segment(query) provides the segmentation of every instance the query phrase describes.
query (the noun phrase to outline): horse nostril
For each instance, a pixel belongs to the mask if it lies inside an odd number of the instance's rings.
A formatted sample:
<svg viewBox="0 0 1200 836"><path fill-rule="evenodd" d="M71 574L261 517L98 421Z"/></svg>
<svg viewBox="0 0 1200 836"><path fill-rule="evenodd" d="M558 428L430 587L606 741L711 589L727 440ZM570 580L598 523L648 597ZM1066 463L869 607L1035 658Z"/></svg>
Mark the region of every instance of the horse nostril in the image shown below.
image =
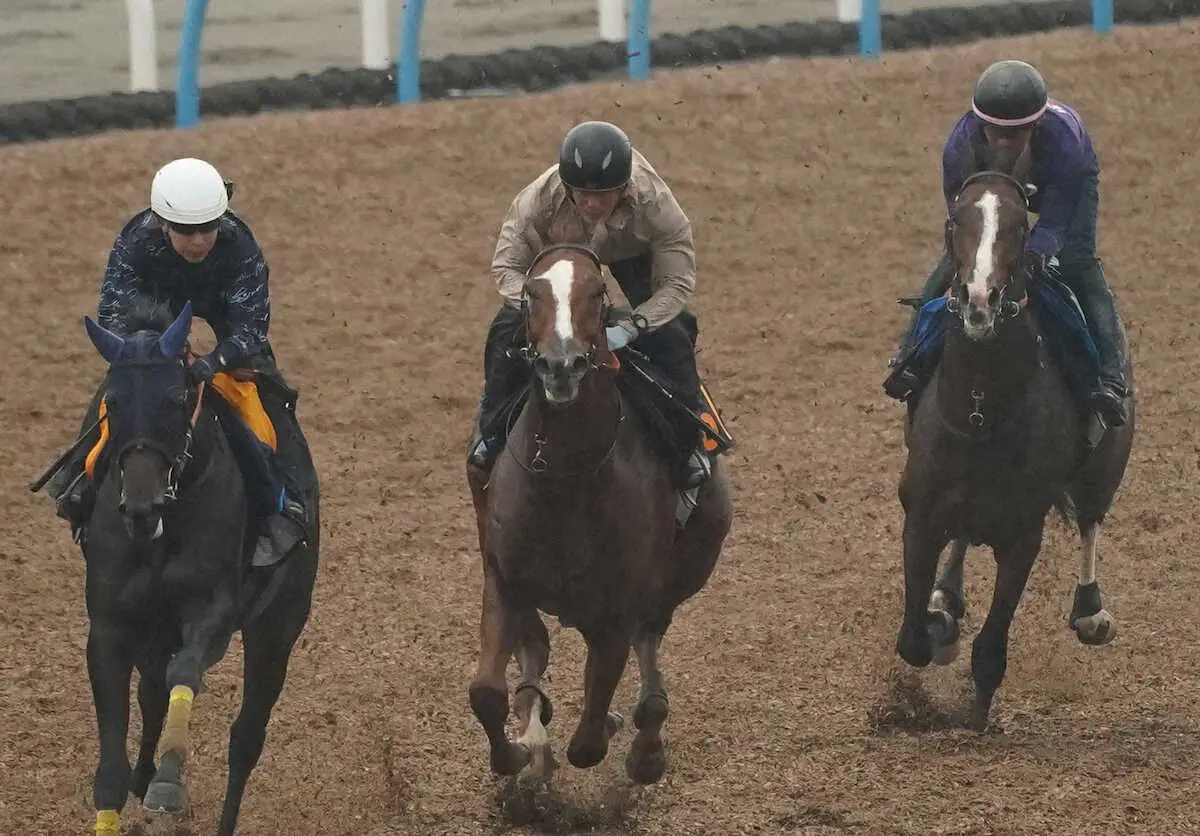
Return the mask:
<svg viewBox="0 0 1200 836"><path fill-rule="evenodd" d="M988 296L988 301L989 305L996 305L999 299L999 290L993 286L989 291Z"/></svg>
<svg viewBox="0 0 1200 836"><path fill-rule="evenodd" d="M538 356L534 361L534 368L535 372L541 375L549 374L550 370L550 362L545 356Z"/></svg>
<svg viewBox="0 0 1200 836"><path fill-rule="evenodd" d="M579 373L586 371L588 363L587 358L581 355L574 357L572 364L572 368L574 372Z"/></svg>

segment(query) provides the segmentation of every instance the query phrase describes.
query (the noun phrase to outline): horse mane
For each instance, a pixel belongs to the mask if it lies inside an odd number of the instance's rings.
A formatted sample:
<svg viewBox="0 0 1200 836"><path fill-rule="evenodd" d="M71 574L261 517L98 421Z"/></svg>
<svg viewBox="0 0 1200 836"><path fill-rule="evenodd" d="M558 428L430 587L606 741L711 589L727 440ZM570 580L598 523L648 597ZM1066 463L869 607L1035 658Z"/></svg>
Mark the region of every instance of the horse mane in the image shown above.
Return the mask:
<svg viewBox="0 0 1200 836"><path fill-rule="evenodd" d="M150 331L162 333L175 321L175 315L167 304L151 297L141 297L134 300L126 320L128 332L133 333L140 331Z"/></svg>

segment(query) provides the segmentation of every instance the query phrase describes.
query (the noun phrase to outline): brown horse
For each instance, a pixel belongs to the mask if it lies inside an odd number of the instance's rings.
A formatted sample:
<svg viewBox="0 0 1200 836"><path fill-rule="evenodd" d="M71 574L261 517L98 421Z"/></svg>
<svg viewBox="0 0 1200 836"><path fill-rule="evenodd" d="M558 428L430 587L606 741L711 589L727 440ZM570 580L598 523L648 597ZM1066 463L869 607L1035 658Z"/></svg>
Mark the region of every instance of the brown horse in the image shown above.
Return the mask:
<svg viewBox="0 0 1200 836"><path fill-rule="evenodd" d="M476 511L484 574L480 658L470 689L470 705L488 737L492 770L506 776L523 770L545 778L554 765L546 729L553 711L541 684L549 659L549 637L538 610L581 632L587 644L583 713L568 747L568 761L579 769L595 766L606 757L609 740L623 722L608 709L633 647L640 665L641 691L632 717L638 731L626 759L627 774L640 784L658 781L667 765L660 731L667 716L667 695L658 661L659 646L677 607L704 587L715 566L733 515L724 463L718 458L684 528L676 528L678 494L669 466L655 453L647 432L616 383L620 363L604 339L608 300L599 260L589 249L559 244L542 251L531 266L525 288L526 354L533 364L534 385L512 427L504 453L496 462L489 478L467 466ZM513 699L521 737L510 743L504 729L509 710L506 667L515 652L521 674Z"/></svg>
<svg viewBox="0 0 1200 836"><path fill-rule="evenodd" d="M998 568L991 607L973 645L972 666L976 692L969 722L982 729L1006 669L1008 633L1016 609L1041 546L1046 515L1053 506L1075 517L1082 540L1082 557L1070 624L1084 644L1106 644L1116 635L1115 621L1102 605L1096 574L1097 537L1128 463L1134 432L1132 402L1129 423L1109 430L1089 453L1084 431L1086 418L1049 353L1036 312L1026 307L1028 275L1023 258L1029 233L1026 190L1017 180L993 171L969 177L954 202L947 227L947 248L956 270L948 307L952 319L937 372L915 405L910 402L906 436L908 455L899 494L905 513L904 535L905 610L896 650L909 665L946 664L956 656L963 601L963 561L969 544L991 545ZM951 556L934 588L939 554L952 541Z"/></svg>

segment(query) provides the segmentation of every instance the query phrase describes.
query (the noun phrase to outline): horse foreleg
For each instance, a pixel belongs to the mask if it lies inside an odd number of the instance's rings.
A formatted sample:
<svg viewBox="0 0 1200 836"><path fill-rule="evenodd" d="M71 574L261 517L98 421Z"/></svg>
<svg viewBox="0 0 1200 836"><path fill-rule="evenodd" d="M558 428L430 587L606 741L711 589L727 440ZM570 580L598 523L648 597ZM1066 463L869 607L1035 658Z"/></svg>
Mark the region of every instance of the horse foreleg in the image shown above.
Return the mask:
<svg viewBox="0 0 1200 836"><path fill-rule="evenodd" d="M518 720L519 737L517 743L527 748L531 754L531 761L522 773L538 778L549 778L556 766L547 728L553 716L552 703L540 685L549 661L549 637L544 624L535 609L524 614L520 640L516 655L521 672L521 678L515 689L513 700L513 712Z"/></svg>
<svg viewBox="0 0 1200 836"><path fill-rule="evenodd" d="M532 752L522 744L509 742L504 728L509 709L505 671L518 641L519 618L504 601L498 589L493 572L485 566L480 635L480 653L476 673L470 684L469 693L471 708L489 739L491 768L497 774L509 776L516 774L530 762Z"/></svg>
<svg viewBox="0 0 1200 836"><path fill-rule="evenodd" d="M1096 576L1097 546L1101 525L1096 522L1090 524L1080 523L1081 545L1081 558L1077 585L1070 617L1070 626L1075 632L1080 642L1090 645L1101 645L1109 643L1116 636L1117 628L1115 619L1103 606Z"/></svg>
<svg viewBox="0 0 1200 836"><path fill-rule="evenodd" d="M138 700L142 718L142 727L139 754L134 770L131 792L138 798L143 800L148 787L156 771L155 757L161 736L168 705L168 695L165 678L165 660L155 658L154 662L139 666Z"/></svg>
<svg viewBox="0 0 1200 836"><path fill-rule="evenodd" d="M975 696L971 711L970 724L973 729L982 731L986 727L993 698L1006 673L1008 637L1012 621L1041 545L1043 526L1036 524L1017 536L1014 541L994 548L997 570L992 602L986 619L973 643L972 672L975 685Z"/></svg>
<svg viewBox="0 0 1200 836"><path fill-rule="evenodd" d="M641 685L639 699L633 713L633 722L638 731L631 745L625 763L627 775L634 781L641 784L650 784L658 781L665 771L666 761L661 729L668 715L668 697L658 659L662 636L643 628L635 638L633 647L639 663Z"/></svg>
<svg viewBox="0 0 1200 836"><path fill-rule="evenodd" d="M601 762L607 754L609 740L623 725L622 717L608 710L627 661L631 645L626 633L619 632L584 635L588 646L584 679L584 704L582 716L568 746L568 761L578 768L589 768Z"/></svg>
<svg viewBox="0 0 1200 836"><path fill-rule="evenodd" d="M947 541L945 536L936 537L927 533L924 526L917 522L917 514L910 513L906 516L903 540L903 555L905 586L905 610L896 645L897 654L907 663L916 667L925 667L931 662L937 649L956 643L958 639L957 623L950 613L944 610L930 611L929 604L939 556Z"/></svg>
<svg viewBox="0 0 1200 836"><path fill-rule="evenodd" d="M950 547L950 554L937 580L929 605L931 611L943 611L949 614L956 623L965 616L964 564L969 542L965 540L953 540ZM957 658L959 649L958 631L955 631L954 641L935 648L933 662L938 665L948 665Z"/></svg>
<svg viewBox="0 0 1200 836"><path fill-rule="evenodd" d="M105 836L119 834L121 812L125 804L130 785L131 771L126 746L129 721L129 691L133 665L129 649L135 645L136 638L127 631L97 618L90 627L87 646L87 662L99 732L100 756L93 784L93 801L96 812L95 833Z"/></svg>
<svg viewBox="0 0 1200 836"><path fill-rule="evenodd" d="M190 746L189 728L194 698L199 689L208 658L213 654L214 649L227 644L232 627L234 602L232 594L227 589L217 589L209 600L188 609L182 617L182 645L167 666L165 681L169 691L167 711L159 767L143 798L143 807L153 812L182 813L186 806L185 766Z"/></svg>

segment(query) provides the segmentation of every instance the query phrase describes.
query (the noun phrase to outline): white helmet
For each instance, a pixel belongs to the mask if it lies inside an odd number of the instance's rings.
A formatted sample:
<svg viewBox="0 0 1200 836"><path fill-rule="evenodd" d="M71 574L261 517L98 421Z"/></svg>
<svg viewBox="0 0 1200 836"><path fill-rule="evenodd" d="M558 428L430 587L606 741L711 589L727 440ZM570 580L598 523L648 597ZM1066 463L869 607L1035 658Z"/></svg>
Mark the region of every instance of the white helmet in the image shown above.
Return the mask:
<svg viewBox="0 0 1200 836"><path fill-rule="evenodd" d="M173 161L162 167L154 177L151 190L151 209L166 221L186 225L198 225L210 223L221 217L228 208L228 195L225 183L218 171L210 163L194 158L182 158Z"/></svg>

